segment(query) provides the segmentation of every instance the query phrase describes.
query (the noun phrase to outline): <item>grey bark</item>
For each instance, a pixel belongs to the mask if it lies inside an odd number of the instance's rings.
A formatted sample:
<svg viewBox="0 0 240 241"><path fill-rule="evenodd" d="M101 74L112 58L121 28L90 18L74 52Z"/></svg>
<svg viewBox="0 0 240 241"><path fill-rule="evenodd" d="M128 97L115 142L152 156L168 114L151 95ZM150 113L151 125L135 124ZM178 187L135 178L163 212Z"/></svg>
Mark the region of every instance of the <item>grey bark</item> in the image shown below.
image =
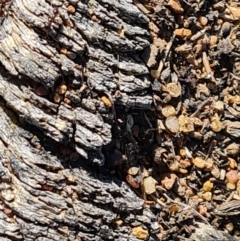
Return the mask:
<svg viewBox="0 0 240 241"><path fill-rule="evenodd" d="M150 109L152 100L146 90L150 84L147 68L136 53L149 45L150 36L145 27L149 20L129 1L114 1L110 4L106 1L45 1L15 0L0 6L4 9L0 29L0 61L2 65L0 77L1 115L0 151L1 155L0 170L1 177L0 192L1 205L0 216L0 239L11 240L139 240L131 234L131 227L139 226L156 231L156 219L149 209L144 208L144 202L123 182L110 175L102 175L87 164L103 165L105 160L101 149L112 141L111 127L114 123L114 111L103 104L100 98L103 94L109 96L116 104ZM69 99L71 104L53 102L53 95L57 85L64 81L68 87L65 97ZM58 145L69 145L72 151L68 156L69 163L64 162L64 157L59 154ZM43 86L48 90L48 95L36 94L36 88ZM77 9L74 14L67 13L67 7L71 4ZM123 225L118 227L114 222L118 219L124 220ZM118 32L122 27L126 30L122 37ZM117 89L122 94L116 99L114 95ZM66 53L61 54L60 48L68 49ZM93 14L98 18L98 23L92 20ZM85 91L79 91L85 85Z"/></svg>
<svg viewBox="0 0 240 241"><path fill-rule="evenodd" d="M153 214L127 185L110 174L102 175L95 166L104 166L105 158L102 149L112 141L112 127L116 118L114 106L120 105L133 108L149 110L153 101L148 89L150 85L149 70L140 58L140 52L150 45L151 38L147 29L148 19L130 0L97 1L57 0L13 0L1 5L3 11L0 27L0 95L2 100L0 104L0 181L0 240L50 240L81 240L85 241L108 240L134 241L140 240L131 234L132 227L141 226L149 232L148 240L158 240L155 235L158 231L158 217ZM68 89L64 97L70 100L71 104L62 100L55 104L52 97L56 88L59 83L66 83ZM112 103L110 108L99 99L103 95L108 96ZM72 150L66 155L61 155L59 148L67 146ZM47 89L47 94L36 94L39 86ZM72 14L66 10L70 4L74 6L76 11ZM124 221L120 227L114 222L119 219ZM120 32L124 28L124 35ZM60 52L64 48L66 53Z"/></svg>

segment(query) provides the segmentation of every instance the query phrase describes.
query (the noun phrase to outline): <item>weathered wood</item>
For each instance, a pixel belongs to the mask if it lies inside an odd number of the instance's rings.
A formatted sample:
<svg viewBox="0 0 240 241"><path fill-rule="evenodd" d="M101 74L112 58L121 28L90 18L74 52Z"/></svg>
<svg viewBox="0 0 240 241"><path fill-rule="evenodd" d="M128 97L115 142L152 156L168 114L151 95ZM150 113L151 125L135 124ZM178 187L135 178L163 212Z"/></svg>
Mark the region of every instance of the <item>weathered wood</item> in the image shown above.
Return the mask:
<svg viewBox="0 0 240 241"><path fill-rule="evenodd" d="M132 4L126 1L114 1L110 4L106 1L47 1L13 0L4 14L0 28L0 61L3 66L0 77L0 95L2 99L0 120L1 124L0 136L1 156L0 168L1 172L0 197L1 201L1 226L0 237L11 240L139 240L130 233L133 226L141 226L154 233L158 230L157 220L150 210L144 207L142 200L136 196L126 184L109 175L104 176L93 170L95 167L88 168L88 164L93 163L101 166L106 161L101 149L112 141L111 128L115 121L113 108L105 106L100 97L104 94L120 105L150 109L152 100L146 91L150 84L147 68L136 52L149 45L150 35L142 23L147 24L149 19ZM55 102L53 97L57 85L63 81L68 87L65 96L71 102ZM68 163L65 162L65 157L59 151L60 145L67 145L72 151L67 156ZM73 14L67 13L67 7L71 3L77 11ZM123 225L118 226L114 223L118 219L123 219ZM114 94L117 90L122 92L117 101ZM39 93L38 86L46 90L46 94ZM118 33L124 27L124 36ZM92 19L93 15L97 18L97 22Z"/></svg>
<svg viewBox="0 0 240 241"><path fill-rule="evenodd" d="M159 231L159 215L155 215L127 185L109 173L101 174L101 168L112 153L105 154L103 149L112 142L116 117L115 105L147 110L151 109L152 97L149 91L150 82L149 71L140 57L144 49L150 46L151 38L147 27L149 20L130 0L93 0L87 1L63 0L12 0L4 4L0 27L0 95L2 100L0 104L0 181L0 240L50 240L82 240L87 241L108 240L135 241L140 240L132 234L132 228L140 226L148 232L147 240L159 240L156 235ZM67 87L66 93L59 95L59 101L54 98L57 88L63 82ZM110 149L118 157L117 163L123 161L121 151ZM74 6L74 11L67 10L69 5ZM107 104L102 101L103 96L109 100ZM123 221L121 225L116 223L117 220Z"/></svg>
<svg viewBox="0 0 240 241"><path fill-rule="evenodd" d="M2 93L1 95L12 108L27 122L41 129L50 137L59 142L68 142L73 138L80 154L87 158L87 151L83 150L100 148L111 140L110 126L105 123L97 112L101 112L99 105L106 109L101 102L95 103L95 113L90 114L90 118L97 114L102 126L102 135L93 132L91 128L78 124L76 117L77 110L62 117L59 112L63 107L67 111L62 102L59 107L50 100L36 96L26 83L24 79L28 77L31 83L37 82L43 84L52 91L58 79L66 78L70 86L83 85L86 78L88 87L99 94L107 93L113 96L116 89L121 92L115 103L131 107L144 108L150 109L152 100L150 96L144 92L150 85L148 70L142 61L137 57L136 52L149 45L149 34L147 30L141 27L140 23L147 23L148 19L134 5L124 1L120 4L116 1L110 15L106 9L108 4L103 2L75 2L76 13L70 15L66 9L69 3L60 1L49 3L44 1L30 2L32 1L12 1L8 15L3 21L1 28L0 60L11 75L18 76L22 81L15 80L10 83L2 81L1 87ZM83 93L76 91L67 91L66 96L75 105L82 106ZM50 114L38 107L40 105L51 110ZM92 20L93 15L99 18L98 23ZM125 16L129 15L130 23L125 22ZM124 27L124 36L117 32ZM93 140L89 141L85 135L92 136ZM66 53L61 55L61 49L65 49ZM131 50L132 55L124 55ZM77 129L74 136L73 128ZM54 13L57 9L58 14Z"/></svg>
<svg viewBox="0 0 240 241"><path fill-rule="evenodd" d="M191 236L190 235L191 240L198 241L207 240L212 241L217 240L221 240L236 241L236 238L233 237L226 232L221 231L217 231L212 227L203 223L197 222L196 224L196 228L195 232L193 232Z"/></svg>
<svg viewBox="0 0 240 241"><path fill-rule="evenodd" d="M0 207L11 209L15 216L13 223L4 213L0 213L6 218L3 218L4 234L0 232L0 236L5 234L9 237L19 240L57 240L60 238L64 240L75 240L78 236L85 240L129 240L138 240L130 234L131 230L127 229L125 225L143 225L147 228L154 228L154 216L151 211L143 208L143 200L139 199L130 189L127 185L119 181L112 176L104 176L93 172L87 167L84 168L84 163L76 153L71 154L71 161L77 167L72 169L65 168L61 163L61 159L54 156L54 149L47 153L43 147L39 150L34 147L37 143L31 144L31 140L35 138L33 134L19 127L17 122L13 122L7 114L15 116L6 107L2 105L0 118L1 124L0 137L1 135L0 147L1 162L0 164L1 176L0 195L2 203ZM115 220L124 217L125 226L122 227L114 227ZM135 214L132 219L133 212Z"/></svg>

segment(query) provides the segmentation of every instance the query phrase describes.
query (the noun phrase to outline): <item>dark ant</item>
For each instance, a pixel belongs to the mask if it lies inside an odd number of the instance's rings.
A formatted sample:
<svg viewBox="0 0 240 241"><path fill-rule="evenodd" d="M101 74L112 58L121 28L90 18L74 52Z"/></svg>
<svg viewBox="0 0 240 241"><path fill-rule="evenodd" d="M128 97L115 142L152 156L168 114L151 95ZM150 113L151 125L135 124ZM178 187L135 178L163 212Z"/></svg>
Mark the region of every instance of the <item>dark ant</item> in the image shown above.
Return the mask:
<svg viewBox="0 0 240 241"><path fill-rule="evenodd" d="M56 24L56 21L55 20L58 15L59 11L58 12L58 7L54 7L51 5L53 8L53 12L51 13L54 13L50 15L48 19L48 22L45 29L46 31L46 37L48 38L49 35L54 35L55 32L53 28L52 27L55 22Z"/></svg>
<svg viewBox="0 0 240 241"><path fill-rule="evenodd" d="M53 7L53 14L55 14L51 17L49 19L50 24L53 23L59 12L57 7Z"/></svg>
<svg viewBox="0 0 240 241"><path fill-rule="evenodd" d="M53 23L55 23L55 20L59 12L57 7L53 7L53 15L48 18L49 22L48 20L48 24L47 28L50 28Z"/></svg>

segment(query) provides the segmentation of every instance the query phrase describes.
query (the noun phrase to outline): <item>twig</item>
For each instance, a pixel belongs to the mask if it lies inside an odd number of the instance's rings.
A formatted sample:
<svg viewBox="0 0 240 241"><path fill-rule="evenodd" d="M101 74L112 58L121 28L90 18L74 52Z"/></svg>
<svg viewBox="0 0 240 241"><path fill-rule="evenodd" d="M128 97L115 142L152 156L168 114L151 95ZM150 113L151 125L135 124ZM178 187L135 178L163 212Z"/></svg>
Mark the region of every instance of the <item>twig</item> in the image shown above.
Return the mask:
<svg viewBox="0 0 240 241"><path fill-rule="evenodd" d="M211 97L209 98L202 102L202 103L197 109L190 117L196 117L196 116L201 110L205 105L210 104L213 100Z"/></svg>
<svg viewBox="0 0 240 241"><path fill-rule="evenodd" d="M227 199L225 203L228 203L232 198L234 194L234 192L231 192L231 193Z"/></svg>
<svg viewBox="0 0 240 241"><path fill-rule="evenodd" d="M180 206L184 207L184 209L189 209L192 208L187 205L180 202L176 201L172 199L165 193L162 195L170 201ZM194 209L193 210L194 214L204 221L207 225L211 226L211 224L207 221L208 220L204 217L198 212Z"/></svg>
<svg viewBox="0 0 240 241"><path fill-rule="evenodd" d="M240 57L240 53L239 53L232 51L231 54L231 56L236 57Z"/></svg>
<svg viewBox="0 0 240 241"><path fill-rule="evenodd" d="M208 58L206 52L203 52L202 55L203 60L203 64L205 68L207 74L211 74L212 70L211 72L211 69Z"/></svg>
<svg viewBox="0 0 240 241"><path fill-rule="evenodd" d="M239 80L240 80L240 77L237 76L232 73L229 73L234 79Z"/></svg>
<svg viewBox="0 0 240 241"><path fill-rule="evenodd" d="M180 240L183 239L181 240L190 241L194 241L194 240L190 238L186 238L181 236L179 236Z"/></svg>
<svg viewBox="0 0 240 241"><path fill-rule="evenodd" d="M207 154L204 159L207 160L209 157L213 149L213 147L217 144L213 141L211 141L210 146L209 146Z"/></svg>
<svg viewBox="0 0 240 241"><path fill-rule="evenodd" d="M189 6L190 6L192 5L185 0L182 1Z"/></svg>
<svg viewBox="0 0 240 241"><path fill-rule="evenodd" d="M168 208L168 205L167 205L158 198L153 195L150 195L153 199L155 201L163 207L166 208Z"/></svg>
<svg viewBox="0 0 240 241"><path fill-rule="evenodd" d="M150 127L150 128L154 128L153 127L145 112L143 110L143 114Z"/></svg>
<svg viewBox="0 0 240 241"><path fill-rule="evenodd" d="M209 80L210 78L212 82L216 83L216 80L211 69L208 58L206 52L203 52L202 54L202 58L203 64L205 68L207 75L208 77L209 75Z"/></svg>

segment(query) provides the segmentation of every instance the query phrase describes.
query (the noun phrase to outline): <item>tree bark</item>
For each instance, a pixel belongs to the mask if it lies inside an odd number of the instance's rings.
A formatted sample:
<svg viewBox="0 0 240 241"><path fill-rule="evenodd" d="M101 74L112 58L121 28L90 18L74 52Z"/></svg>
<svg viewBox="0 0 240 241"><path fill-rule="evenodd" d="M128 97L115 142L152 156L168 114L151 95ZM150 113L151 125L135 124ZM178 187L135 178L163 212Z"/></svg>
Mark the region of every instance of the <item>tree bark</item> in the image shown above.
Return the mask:
<svg viewBox="0 0 240 241"><path fill-rule="evenodd" d="M1 240L82 240L86 241L95 240L140 240L132 234L132 228L140 226L148 232L147 240L159 240L155 234L159 232L157 218L150 209L144 206L144 201L138 197L126 184L110 174L101 174L100 170L106 160L105 148L111 145L115 134L116 114L115 106L123 106L138 109L151 110L152 98L148 90L150 83L148 69L140 57L142 50L150 45L151 38L147 29L148 19L130 0L113 1L99 0L82 1L72 0L34 0L12 0L1 5L2 11L0 30L0 95L2 100L0 106L1 111L0 120L1 125L0 134L0 173L1 177L0 190L0 234ZM59 89L62 84L68 87L66 92ZM123 220L122 226L117 224L116 220ZM123 159L120 154L119 161Z"/></svg>
<svg viewBox="0 0 240 241"><path fill-rule="evenodd" d="M150 109L152 100L146 90L149 86L148 70L137 53L149 44L150 36L146 28L149 19L128 1L112 1L110 5L107 1L77 1L13 0L1 5L3 11L0 29L0 60L2 64L0 77L1 115L0 145L1 159L0 165L1 173L0 196L1 200L1 223L0 238L7 240L139 240L131 232L131 227L138 226L154 230L156 226L155 217L149 209L143 207L143 203L126 184L118 180L113 176L100 174L96 167L104 165L103 147L112 141L111 127L114 123L116 115L113 103L130 107ZM56 88L64 83L68 89L64 95L57 95ZM105 95L111 106L105 105L101 99ZM116 225L115 220L124 220L124 224L120 226ZM120 95L116 100L114 93L119 90ZM124 36L118 33L124 27ZM74 12L68 9L69 5L73 6Z"/></svg>

